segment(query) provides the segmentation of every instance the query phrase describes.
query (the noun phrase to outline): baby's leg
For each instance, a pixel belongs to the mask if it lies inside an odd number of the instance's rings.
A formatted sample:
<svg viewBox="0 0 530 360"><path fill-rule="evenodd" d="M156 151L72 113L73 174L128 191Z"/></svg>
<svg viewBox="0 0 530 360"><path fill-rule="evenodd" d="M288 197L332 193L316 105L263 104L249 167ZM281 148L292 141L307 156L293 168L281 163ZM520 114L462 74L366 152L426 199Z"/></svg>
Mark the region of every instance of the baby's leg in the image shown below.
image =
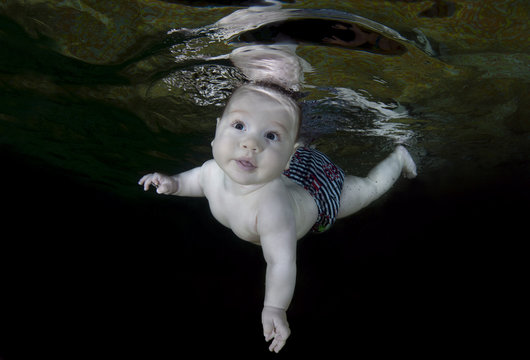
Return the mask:
<svg viewBox="0 0 530 360"><path fill-rule="evenodd" d="M388 190L395 182L401 173L408 178L412 178L416 176L416 167L414 162L407 150L402 146L398 146L393 153L371 170L366 178L362 178L353 176L346 176L341 194L340 205L337 218L342 218L350 215L360 210L378 198Z"/></svg>

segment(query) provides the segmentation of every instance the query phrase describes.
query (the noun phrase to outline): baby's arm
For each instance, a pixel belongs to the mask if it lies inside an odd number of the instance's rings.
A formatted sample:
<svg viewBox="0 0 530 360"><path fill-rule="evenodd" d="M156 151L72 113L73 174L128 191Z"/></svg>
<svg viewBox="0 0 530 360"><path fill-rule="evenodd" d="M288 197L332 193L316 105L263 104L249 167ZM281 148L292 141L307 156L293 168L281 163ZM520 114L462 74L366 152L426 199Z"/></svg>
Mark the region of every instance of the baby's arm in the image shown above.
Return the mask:
<svg viewBox="0 0 530 360"><path fill-rule="evenodd" d="M191 170L172 176L170 176L158 173L148 174L142 177L139 181L139 185L143 185L146 192L148 190L150 185L155 186L158 194L185 196L193 196L197 197L204 196L204 193L201 184L202 167L198 167Z"/></svg>
<svg viewBox="0 0 530 360"><path fill-rule="evenodd" d="M286 200L286 196L272 196L262 203L258 212L257 229L259 234L264 256L267 263L266 276L266 284L264 306L262 314L262 319L265 341L273 340L269 348L270 351L280 352L290 334L289 326L287 321L286 312L293 295L296 281L296 229L294 215L291 209L290 203Z"/></svg>
<svg viewBox="0 0 530 360"><path fill-rule="evenodd" d="M362 178L351 176L346 177L341 195L339 212L337 217L342 218L350 215L358 211L377 199L389 189L399 177L401 173L408 178L414 178L416 175L416 165L407 150L402 146L397 146L393 153L371 170L366 178Z"/></svg>

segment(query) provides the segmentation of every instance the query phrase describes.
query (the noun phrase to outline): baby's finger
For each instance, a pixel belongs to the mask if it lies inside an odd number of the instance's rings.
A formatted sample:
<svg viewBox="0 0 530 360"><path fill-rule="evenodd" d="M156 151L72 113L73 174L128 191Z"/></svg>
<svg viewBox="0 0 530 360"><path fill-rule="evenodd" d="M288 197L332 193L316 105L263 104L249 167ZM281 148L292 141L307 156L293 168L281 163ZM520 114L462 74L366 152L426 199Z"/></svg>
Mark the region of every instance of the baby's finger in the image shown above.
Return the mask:
<svg viewBox="0 0 530 360"><path fill-rule="evenodd" d="M144 175L138 182L139 185L143 185L143 183L152 175L150 174L146 174L148 175Z"/></svg>
<svg viewBox="0 0 530 360"><path fill-rule="evenodd" d="M289 327L287 323L279 323L276 327L276 332L281 339L287 340L287 339L290 335L291 332Z"/></svg>
<svg viewBox="0 0 530 360"><path fill-rule="evenodd" d="M169 186L167 184L163 184L159 185L153 184L157 189L156 192L159 194L168 194L169 192Z"/></svg>
<svg viewBox="0 0 530 360"><path fill-rule="evenodd" d="M154 176L151 176L150 178L145 181L144 185L144 189L146 192L149 188L149 186L153 186L156 188L158 188L160 183L159 184L159 180Z"/></svg>
<svg viewBox="0 0 530 360"><path fill-rule="evenodd" d="M282 349L285 344L286 340L283 339L280 335L276 335L269 348L269 351L273 351L277 353Z"/></svg>
<svg viewBox="0 0 530 360"><path fill-rule="evenodd" d="M146 179L143 185L144 185L144 191L147 191L152 182L152 177L151 177L147 179Z"/></svg>
<svg viewBox="0 0 530 360"><path fill-rule="evenodd" d="M268 321L264 321L266 322L263 322L263 329L264 333L265 341L269 342L274 335L273 332L273 326L272 322Z"/></svg>

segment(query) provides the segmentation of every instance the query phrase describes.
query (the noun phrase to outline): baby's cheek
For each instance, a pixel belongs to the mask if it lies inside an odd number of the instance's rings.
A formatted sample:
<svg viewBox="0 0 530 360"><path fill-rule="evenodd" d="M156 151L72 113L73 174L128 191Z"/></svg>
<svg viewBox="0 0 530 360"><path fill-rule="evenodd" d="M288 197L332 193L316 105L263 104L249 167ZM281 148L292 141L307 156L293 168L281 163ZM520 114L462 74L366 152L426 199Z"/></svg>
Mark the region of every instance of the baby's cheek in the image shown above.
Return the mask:
<svg viewBox="0 0 530 360"><path fill-rule="evenodd" d="M290 155L287 156L285 153L281 152L282 153L276 153L273 160L272 159L273 165L271 165L271 168L274 168L274 172L280 174L281 174L287 165L288 162L290 158Z"/></svg>
<svg viewBox="0 0 530 360"><path fill-rule="evenodd" d="M288 146L290 147L285 147L281 153L281 155L278 161L279 162L284 166L286 166L294 152L294 146Z"/></svg>

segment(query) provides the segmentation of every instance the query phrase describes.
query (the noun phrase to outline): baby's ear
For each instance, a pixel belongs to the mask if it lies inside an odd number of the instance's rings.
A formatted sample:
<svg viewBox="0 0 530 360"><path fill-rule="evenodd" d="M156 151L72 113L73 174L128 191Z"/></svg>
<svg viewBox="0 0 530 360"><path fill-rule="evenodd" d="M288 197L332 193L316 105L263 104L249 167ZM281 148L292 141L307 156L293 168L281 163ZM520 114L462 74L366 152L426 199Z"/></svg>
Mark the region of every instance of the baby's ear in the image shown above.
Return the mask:
<svg viewBox="0 0 530 360"><path fill-rule="evenodd" d="M295 142L294 146L293 147L293 155L299 147L303 147L304 145L303 143L299 142Z"/></svg>
<svg viewBox="0 0 530 360"><path fill-rule="evenodd" d="M299 147L303 145L297 142L296 142L293 147L292 152L290 156L289 160L286 165L285 170L287 170L288 169L291 162L292 157L295 153L298 148Z"/></svg>

